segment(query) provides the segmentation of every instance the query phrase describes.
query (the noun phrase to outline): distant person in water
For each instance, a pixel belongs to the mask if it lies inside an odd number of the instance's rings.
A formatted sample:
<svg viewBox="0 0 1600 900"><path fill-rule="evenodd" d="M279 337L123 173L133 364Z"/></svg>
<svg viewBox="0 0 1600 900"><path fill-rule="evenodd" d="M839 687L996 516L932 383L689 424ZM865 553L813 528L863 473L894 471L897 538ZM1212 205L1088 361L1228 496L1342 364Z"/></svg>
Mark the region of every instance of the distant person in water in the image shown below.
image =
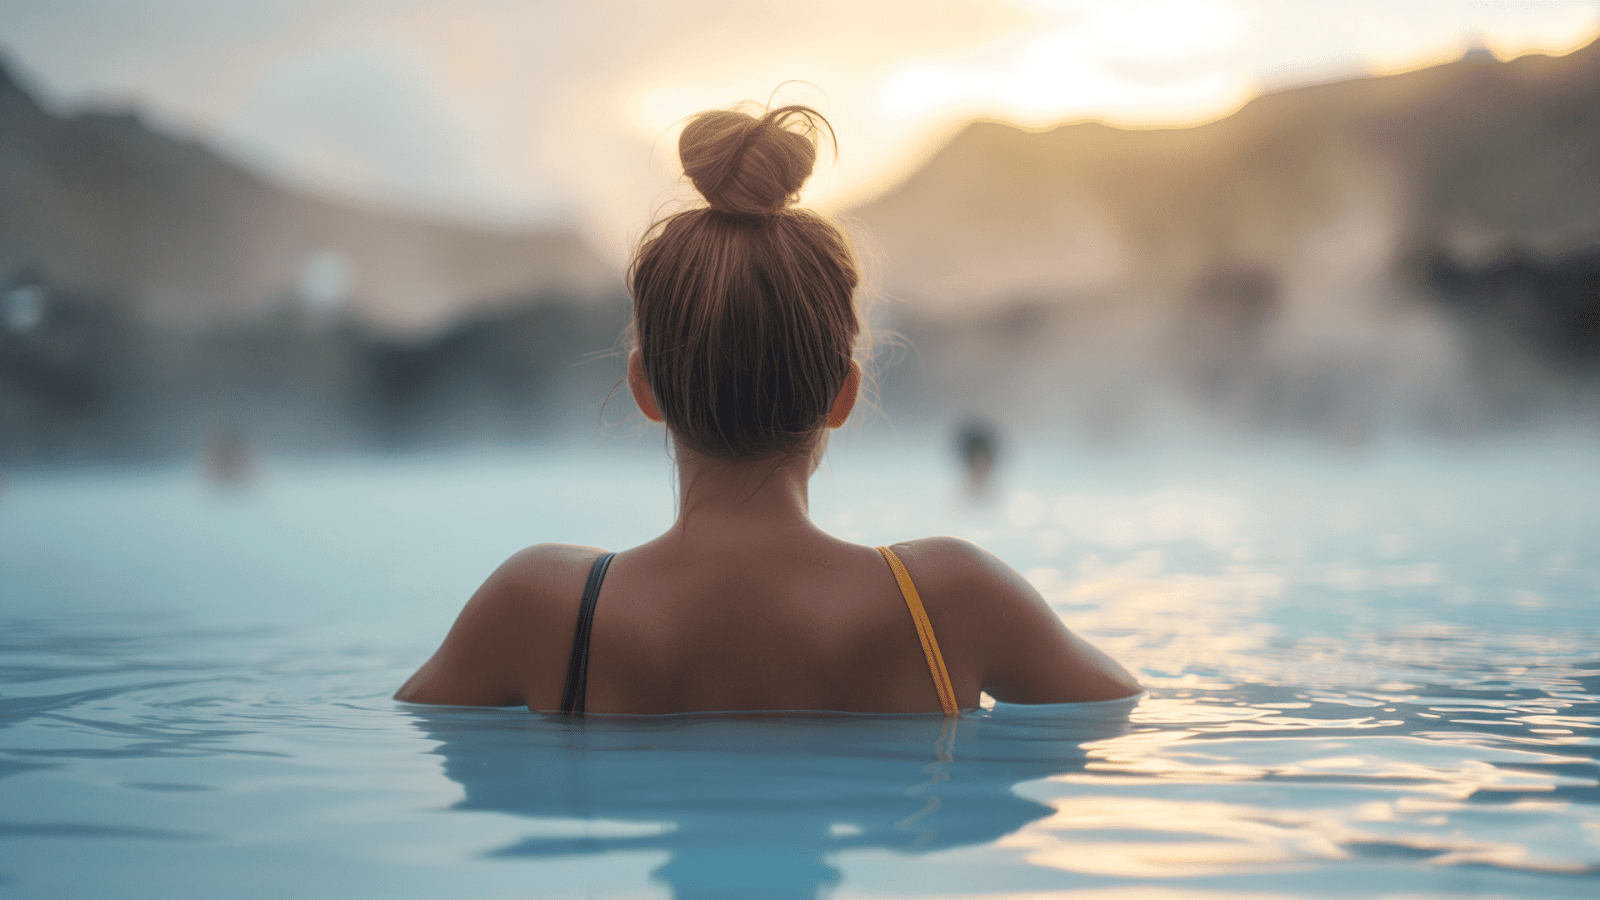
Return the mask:
<svg viewBox="0 0 1600 900"><path fill-rule="evenodd" d="M204 455L204 466L207 479L213 487L222 490L233 490L241 488L251 480L254 474L254 466L249 442L241 428L229 425L214 429L207 442Z"/></svg>
<svg viewBox="0 0 1600 900"><path fill-rule="evenodd" d="M968 496L974 500L981 499L987 495L990 482L997 460L999 448L996 428L986 421L974 418L963 423L957 433L957 448L967 476Z"/></svg>
<svg viewBox="0 0 1600 900"><path fill-rule="evenodd" d="M683 129L678 148L684 171L709 204L658 220L646 233L628 271L634 314L626 381L643 416L667 426L677 469L678 515L668 532L648 543L616 553L585 546L541 544L512 555L470 599L437 652L395 695L403 701L488 706L523 705L538 711L621 713L760 710L957 713L978 706L981 691L1001 700L1033 704L1129 697L1141 689L1122 667L1066 629L1027 580L998 559L962 539L934 537L873 549L824 533L808 516L808 480L823 456L828 429L842 427L856 401L863 373L853 357L860 327L854 300L859 271L850 241L822 215L790 207L813 168L823 117L807 107L789 106L756 114L714 110L695 116Z"/></svg>

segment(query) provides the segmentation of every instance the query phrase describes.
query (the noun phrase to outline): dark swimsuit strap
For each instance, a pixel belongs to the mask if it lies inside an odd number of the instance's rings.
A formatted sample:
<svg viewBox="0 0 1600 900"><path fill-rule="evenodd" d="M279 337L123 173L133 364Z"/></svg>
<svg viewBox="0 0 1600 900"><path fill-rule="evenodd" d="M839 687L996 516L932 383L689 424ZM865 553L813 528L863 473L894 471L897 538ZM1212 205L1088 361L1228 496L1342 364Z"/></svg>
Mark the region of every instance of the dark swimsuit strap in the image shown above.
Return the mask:
<svg viewBox="0 0 1600 900"><path fill-rule="evenodd" d="M596 559L591 569L582 597L563 693L561 712L569 714L583 714L585 710L586 681L591 631L594 613L603 580L615 553L606 553Z"/></svg>

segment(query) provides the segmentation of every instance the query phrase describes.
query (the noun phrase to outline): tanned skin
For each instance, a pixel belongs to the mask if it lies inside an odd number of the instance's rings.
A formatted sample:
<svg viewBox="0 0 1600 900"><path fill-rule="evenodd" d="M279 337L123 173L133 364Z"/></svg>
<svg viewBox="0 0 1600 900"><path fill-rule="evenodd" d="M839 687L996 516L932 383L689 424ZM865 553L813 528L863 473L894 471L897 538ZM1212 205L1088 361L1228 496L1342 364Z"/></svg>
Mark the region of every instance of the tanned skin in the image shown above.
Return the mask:
<svg viewBox="0 0 1600 900"><path fill-rule="evenodd" d="M679 514L666 534L616 556L603 583L593 625L585 704L588 712L633 714L725 710L825 710L875 712L938 712L941 708L912 620L888 564L875 549L840 540L820 530L808 516L808 483L826 444L825 433L804 456L733 464L677 447ZM1043 703L1109 700L1136 695L1142 688L1124 668L1063 626L1029 582L993 555L959 538L935 537L892 545L917 587L934 628L960 707L975 708L981 691L1006 702ZM395 695L406 702L559 709L580 599L599 548L542 543L511 556L471 597L438 651ZM662 421L635 353L629 359L629 388L646 418ZM842 426L860 391L860 369L855 367L829 413L829 428Z"/></svg>

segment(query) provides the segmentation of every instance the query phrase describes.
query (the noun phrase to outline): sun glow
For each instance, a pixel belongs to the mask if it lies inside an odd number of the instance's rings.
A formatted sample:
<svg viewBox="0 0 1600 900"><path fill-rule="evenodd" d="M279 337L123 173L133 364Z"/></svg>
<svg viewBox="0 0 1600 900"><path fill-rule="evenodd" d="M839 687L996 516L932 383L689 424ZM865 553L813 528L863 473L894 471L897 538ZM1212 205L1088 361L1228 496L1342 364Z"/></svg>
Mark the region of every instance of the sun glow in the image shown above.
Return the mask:
<svg viewBox="0 0 1600 900"><path fill-rule="evenodd" d="M1235 6L1211 0L1139 0L1116 4L1034 3L1047 16L1038 28L1016 35L999 47L978 57L955 62L912 62L896 68L881 82L877 106L885 120L901 123L937 116L980 114L1036 127L1075 118L1096 118L1126 124L1181 124L1211 118L1237 107L1248 96L1249 82L1240 75L1217 70L1211 61L1238 45L1247 32L1248 21Z"/></svg>

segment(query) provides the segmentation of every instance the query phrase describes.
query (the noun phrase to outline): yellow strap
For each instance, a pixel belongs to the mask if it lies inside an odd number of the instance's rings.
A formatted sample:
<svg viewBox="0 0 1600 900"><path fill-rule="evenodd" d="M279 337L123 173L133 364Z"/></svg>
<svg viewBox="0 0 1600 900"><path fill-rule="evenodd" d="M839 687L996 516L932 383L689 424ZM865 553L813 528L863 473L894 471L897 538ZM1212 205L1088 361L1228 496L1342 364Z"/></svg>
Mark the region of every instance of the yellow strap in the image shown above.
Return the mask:
<svg viewBox="0 0 1600 900"><path fill-rule="evenodd" d="M959 716L959 710L954 691L933 630L917 591L907 571L897 556L886 546L877 549L891 567L903 597L915 623L917 631L944 714L948 717Z"/></svg>

